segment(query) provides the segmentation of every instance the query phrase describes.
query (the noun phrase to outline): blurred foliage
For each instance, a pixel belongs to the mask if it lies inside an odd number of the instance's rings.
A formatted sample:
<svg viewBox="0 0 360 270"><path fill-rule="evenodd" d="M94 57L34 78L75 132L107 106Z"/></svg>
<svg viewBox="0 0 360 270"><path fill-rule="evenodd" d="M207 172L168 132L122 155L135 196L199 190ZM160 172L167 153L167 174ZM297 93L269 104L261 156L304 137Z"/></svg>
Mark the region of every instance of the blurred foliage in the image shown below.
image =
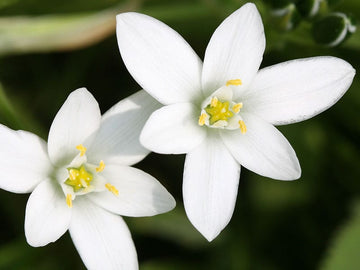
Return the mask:
<svg viewBox="0 0 360 270"><path fill-rule="evenodd" d="M329 110L314 118L305 122L279 128L292 144L298 156L303 172L300 181L286 182L267 179L242 168L238 199L233 218L225 230L210 244L192 227L184 212L181 191L184 156L163 156L152 153L136 166L148 172L160 180L175 197L178 204L174 211L150 218L126 218L136 244L141 270L186 269L228 269L275 270L320 269L327 270L360 269L356 254L360 240L358 203L353 204L360 196L360 122L360 81L356 75L353 85L342 99ZM203 57L207 43L217 25L228 15L247 1L231 0L145 0L141 1L93 0L54 1L36 0L0 0L0 122L12 128L29 130L45 138L53 118L69 93L84 85L94 94L103 111L139 89L123 65L117 46L115 34L115 14L127 10L139 11L160 19L179 32L191 45L199 55ZM348 61L359 71L360 65L360 35L358 31L338 47L330 48L321 46L314 41L311 30L314 22L332 12L352 13L355 18L360 18L360 2L356 0L328 1L329 5L315 17L306 19L303 14L297 26L287 31L280 30L273 16L273 8L268 1L254 0L264 20L267 46L262 67L292 59L321 55L330 55L340 57ZM28 195L17 195L0 190L0 269L85 269L68 234L54 243L42 248L32 248L26 242L23 229L24 213ZM289 1L296 4L302 1Z"/></svg>
<svg viewBox="0 0 360 270"><path fill-rule="evenodd" d="M342 229L338 231L335 239L323 265L322 270L335 270L339 269L356 270L359 268L360 262L360 257L358 253L359 248L360 230L360 203L356 202L353 209L352 218L344 225Z"/></svg>
<svg viewBox="0 0 360 270"><path fill-rule="evenodd" d="M115 29L115 15L125 9L117 8L115 9L107 10L93 14L59 15L49 15L37 16L36 18L25 16L16 16L0 18L0 54L21 53L43 51L66 50L76 49L80 47L88 46L98 41L103 39L113 33Z"/></svg>

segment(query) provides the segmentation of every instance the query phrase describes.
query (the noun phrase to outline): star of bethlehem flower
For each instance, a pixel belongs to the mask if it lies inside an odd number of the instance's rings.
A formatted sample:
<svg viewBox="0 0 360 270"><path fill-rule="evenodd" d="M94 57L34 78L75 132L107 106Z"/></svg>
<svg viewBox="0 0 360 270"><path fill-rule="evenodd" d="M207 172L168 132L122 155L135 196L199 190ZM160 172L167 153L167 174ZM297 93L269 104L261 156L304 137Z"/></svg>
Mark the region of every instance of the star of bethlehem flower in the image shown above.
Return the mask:
<svg viewBox="0 0 360 270"><path fill-rule="evenodd" d="M186 153L183 181L183 196L186 213L192 223L209 241L213 240L230 221L236 201L240 172L240 165L263 176L283 180L292 180L300 178L301 170L297 157L288 140L273 126L294 123L308 119L332 106L346 91L350 86L355 73L351 65L340 59L333 57L317 57L290 61L259 70L265 46L264 30L260 15L254 4L248 3L226 18L214 32L207 47L203 63L183 38L173 30L161 22L148 16L136 13L125 13L117 15L117 34L119 49L126 67L138 83L151 95L164 105L150 116L140 136L141 143L152 151L167 154L179 154Z"/></svg>
<svg viewBox="0 0 360 270"><path fill-rule="evenodd" d="M86 89L82 88L72 92L57 114L51 126L48 138L48 144L34 134L24 131L14 131L0 124L0 158L3 162L0 166L0 188L17 193L31 193L26 207L25 222L25 233L28 243L34 247L43 246L60 238L68 229L75 245L87 269L138 269L137 255L129 230L120 215L137 217L154 215L171 210L175 205L174 199L156 179L142 171L129 166L144 158L150 152L141 146L138 138L145 120L144 116L159 108L159 104L143 91L137 93L121 101L101 117L99 108L95 99Z"/></svg>

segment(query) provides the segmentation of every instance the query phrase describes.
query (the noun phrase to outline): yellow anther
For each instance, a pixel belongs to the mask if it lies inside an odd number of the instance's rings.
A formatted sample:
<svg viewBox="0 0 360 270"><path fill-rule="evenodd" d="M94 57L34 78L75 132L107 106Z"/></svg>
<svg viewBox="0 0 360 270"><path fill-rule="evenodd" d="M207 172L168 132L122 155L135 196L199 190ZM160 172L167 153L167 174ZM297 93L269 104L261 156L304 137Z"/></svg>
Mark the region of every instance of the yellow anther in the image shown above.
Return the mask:
<svg viewBox="0 0 360 270"><path fill-rule="evenodd" d="M241 131L242 134L245 134L247 130L247 128L243 120L241 120L237 123L239 123L239 127Z"/></svg>
<svg viewBox="0 0 360 270"><path fill-rule="evenodd" d="M76 149L80 151L80 156L84 156L85 153L87 149L86 150L86 146L85 148L82 144L79 145L78 146L77 144Z"/></svg>
<svg viewBox="0 0 360 270"><path fill-rule="evenodd" d="M206 113L202 113L199 118L198 124L201 126L203 126L205 123L207 116L207 114Z"/></svg>
<svg viewBox="0 0 360 270"><path fill-rule="evenodd" d="M210 106L212 107L216 107L218 102L218 101L217 97L213 97L211 100Z"/></svg>
<svg viewBox="0 0 360 270"><path fill-rule="evenodd" d="M243 104L242 103L239 103L235 104L232 108L232 110L236 113L238 113L243 106Z"/></svg>
<svg viewBox="0 0 360 270"><path fill-rule="evenodd" d="M226 82L226 86L232 85L239 86L237 85L242 85L242 81L239 79L233 79L235 80L230 80Z"/></svg>
<svg viewBox="0 0 360 270"><path fill-rule="evenodd" d="M119 191L114 187L116 186L114 186L109 183L105 184L105 187L111 192L115 195L117 196L119 195Z"/></svg>
<svg viewBox="0 0 360 270"><path fill-rule="evenodd" d="M71 194L67 194L66 197L66 202L69 208L72 208L72 195Z"/></svg>
<svg viewBox="0 0 360 270"><path fill-rule="evenodd" d="M98 167L96 168L96 172L102 172L104 170L105 166L105 164L103 160L101 160Z"/></svg>

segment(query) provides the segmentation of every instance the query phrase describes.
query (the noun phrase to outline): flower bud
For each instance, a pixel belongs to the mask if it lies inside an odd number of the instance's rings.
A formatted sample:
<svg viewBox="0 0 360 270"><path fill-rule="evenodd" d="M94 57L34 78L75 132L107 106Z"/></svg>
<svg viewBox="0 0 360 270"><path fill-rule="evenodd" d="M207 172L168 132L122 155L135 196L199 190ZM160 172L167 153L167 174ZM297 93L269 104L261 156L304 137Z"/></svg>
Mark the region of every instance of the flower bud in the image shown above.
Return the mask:
<svg viewBox="0 0 360 270"><path fill-rule="evenodd" d="M311 18L321 13L321 11L327 10L328 5L328 1L326 0L301 0L297 5L299 11L302 16L306 17Z"/></svg>
<svg viewBox="0 0 360 270"><path fill-rule="evenodd" d="M275 23L277 27L281 30L283 30L288 31L293 29L298 25L301 20L301 16L297 9L296 5L294 3L290 3L286 5L286 6L272 10L272 15Z"/></svg>
<svg viewBox="0 0 360 270"><path fill-rule="evenodd" d="M347 15L343 13L337 12L328 15L317 21L313 25L312 32L314 40L318 43L324 45L331 47L337 46L347 39L350 35L356 31L356 24L354 18Z"/></svg>

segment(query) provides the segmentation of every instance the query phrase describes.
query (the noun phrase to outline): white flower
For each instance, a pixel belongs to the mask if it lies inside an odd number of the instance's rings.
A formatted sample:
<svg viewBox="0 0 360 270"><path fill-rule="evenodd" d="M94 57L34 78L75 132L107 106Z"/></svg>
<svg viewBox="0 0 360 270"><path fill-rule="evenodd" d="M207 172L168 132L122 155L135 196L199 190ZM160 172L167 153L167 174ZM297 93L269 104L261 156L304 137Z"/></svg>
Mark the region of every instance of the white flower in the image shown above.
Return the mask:
<svg viewBox="0 0 360 270"><path fill-rule="evenodd" d="M2 162L0 166L0 188L17 193L31 193L26 207L25 224L25 232L28 243L34 247L43 246L58 239L69 229L73 241L85 265L90 269L138 269L137 255L129 230L120 215L131 216L150 216L171 210L175 205L174 199L156 179L140 170L129 166L144 158L149 152L139 144L138 137L145 120L144 116L159 108L158 102L152 99L143 90L119 102L102 117L96 99L84 88L75 91L70 95L55 117L49 132L48 144L34 134L24 131L14 131L0 124L0 158Z"/></svg>
<svg viewBox="0 0 360 270"><path fill-rule="evenodd" d="M123 59L129 71L138 83L150 94L165 106L154 112L145 125L140 137L142 144L154 152L170 154L187 153L184 170L183 196L186 213L194 226L210 241L215 238L231 219L236 199L239 181L240 165L261 175L279 180L293 180L300 177L301 169L295 153L288 141L274 126L302 121L314 116L330 107L344 94L351 84L355 72L351 65L340 59L332 57L320 57L295 60L272 66L258 71L265 46L264 30L261 18L254 4L246 4L224 20L214 33L206 50L204 64L181 36L160 21L145 15L134 13L124 13L117 16L117 33L119 48Z"/></svg>

